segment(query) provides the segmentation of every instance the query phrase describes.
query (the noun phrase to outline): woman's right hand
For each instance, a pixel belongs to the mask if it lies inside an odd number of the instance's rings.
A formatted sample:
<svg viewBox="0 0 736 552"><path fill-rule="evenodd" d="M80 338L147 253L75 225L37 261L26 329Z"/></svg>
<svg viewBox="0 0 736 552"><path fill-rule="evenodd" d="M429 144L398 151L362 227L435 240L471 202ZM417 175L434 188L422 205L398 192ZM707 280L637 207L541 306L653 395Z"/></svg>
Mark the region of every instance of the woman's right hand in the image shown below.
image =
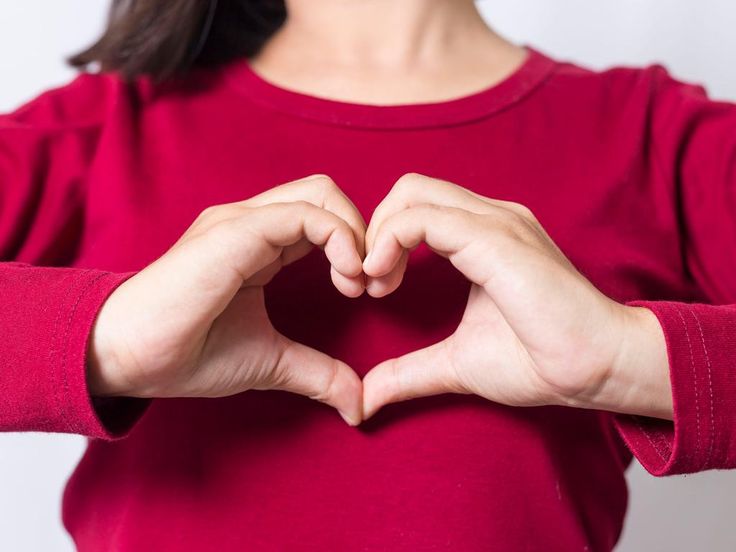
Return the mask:
<svg viewBox="0 0 736 552"><path fill-rule="evenodd" d="M293 341L274 329L265 309L263 288L283 266L304 257L315 245L322 247L330 262L332 282L345 296L358 297L364 290L363 266L365 222L355 206L328 177L317 175L272 188L245 201L207 207L181 237L164 255L116 288L100 310L93 329L88 358L88 382L92 396L177 397L222 397L253 389L275 389L298 393L335 407L349 424L357 425L362 419L362 383L351 367L316 350Z"/></svg>

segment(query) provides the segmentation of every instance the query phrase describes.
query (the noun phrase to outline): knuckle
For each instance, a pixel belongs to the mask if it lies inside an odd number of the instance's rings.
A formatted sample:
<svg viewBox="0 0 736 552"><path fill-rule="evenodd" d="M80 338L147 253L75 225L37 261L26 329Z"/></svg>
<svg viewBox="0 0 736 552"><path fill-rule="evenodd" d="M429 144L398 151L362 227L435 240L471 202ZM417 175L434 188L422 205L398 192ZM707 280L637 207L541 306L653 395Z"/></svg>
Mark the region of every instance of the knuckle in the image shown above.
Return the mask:
<svg viewBox="0 0 736 552"><path fill-rule="evenodd" d="M314 173L304 178L302 182L312 182L324 184L329 183L334 183L331 177L326 174L322 173Z"/></svg>
<svg viewBox="0 0 736 552"><path fill-rule="evenodd" d="M271 334L271 344L270 351L274 353L274 357L264 364L263 373L262 377L267 378L272 387L283 389L293 389L296 387L303 387L302 378L300 374L299 349L299 345L278 332Z"/></svg>
<svg viewBox="0 0 736 552"><path fill-rule="evenodd" d="M320 203L321 206L325 206L329 201L330 203L332 197L341 193L336 183L329 177L325 177L318 180Z"/></svg>
<svg viewBox="0 0 736 552"><path fill-rule="evenodd" d="M401 393L401 390L405 387L404 383L405 376L404 371L400 369L399 361L395 358L389 365L390 381L392 381L394 385L394 389L397 393Z"/></svg>
<svg viewBox="0 0 736 552"><path fill-rule="evenodd" d="M292 202L290 204L282 203L273 204L274 208L279 210L287 208L293 208L298 210L303 216L306 212L311 210L315 206L307 200L300 199Z"/></svg>
<svg viewBox="0 0 736 552"><path fill-rule="evenodd" d="M503 224L512 227L525 224L527 222L523 213L513 205L496 210L496 218Z"/></svg>
<svg viewBox="0 0 736 552"><path fill-rule="evenodd" d="M288 360L291 347L291 344L285 343L279 339L275 339L272 349L276 353L269 370L263 370L268 376L260 375L256 379L264 381L260 383L267 383L269 387L279 389L285 389L290 387L293 377L289 369Z"/></svg>
<svg viewBox="0 0 736 552"><path fill-rule="evenodd" d="M318 401L323 402L327 401L335 394L334 392L338 378L339 371L338 362L334 360L327 365L328 372L325 374L325 378L316 392L311 398Z"/></svg>
<svg viewBox="0 0 736 552"><path fill-rule="evenodd" d="M415 182L425 177L423 175L419 173L414 171L409 171L411 172L406 173L399 178L402 179Z"/></svg>
<svg viewBox="0 0 736 552"><path fill-rule="evenodd" d="M328 191L335 191L338 187L335 181L331 177L321 174L316 177L318 184Z"/></svg>
<svg viewBox="0 0 736 552"><path fill-rule="evenodd" d="M320 191L323 197L331 193L333 193L338 189L337 185L333 179L327 175L323 174L315 174L308 177L307 181L309 185L314 186Z"/></svg>
<svg viewBox="0 0 736 552"><path fill-rule="evenodd" d="M528 206L519 203L515 203L514 208L519 216L526 221L536 221L536 218L532 210Z"/></svg>
<svg viewBox="0 0 736 552"><path fill-rule="evenodd" d="M404 173L401 177L399 177L393 187L398 191L410 191L416 187L422 178L421 174L414 172Z"/></svg>
<svg viewBox="0 0 736 552"><path fill-rule="evenodd" d="M204 208L196 217L196 221L200 222L205 221L210 219L219 211L220 207L219 205L211 205Z"/></svg>
<svg viewBox="0 0 736 552"><path fill-rule="evenodd" d="M522 241L533 241L537 235L537 230L539 226L534 217L529 209L523 208L527 211L521 211L515 215L515 219L513 223L513 230L518 239Z"/></svg>
<svg viewBox="0 0 736 552"><path fill-rule="evenodd" d="M524 204L510 201L502 201L495 210L503 218L507 218L518 223L531 224L536 224L537 220L532 210Z"/></svg>

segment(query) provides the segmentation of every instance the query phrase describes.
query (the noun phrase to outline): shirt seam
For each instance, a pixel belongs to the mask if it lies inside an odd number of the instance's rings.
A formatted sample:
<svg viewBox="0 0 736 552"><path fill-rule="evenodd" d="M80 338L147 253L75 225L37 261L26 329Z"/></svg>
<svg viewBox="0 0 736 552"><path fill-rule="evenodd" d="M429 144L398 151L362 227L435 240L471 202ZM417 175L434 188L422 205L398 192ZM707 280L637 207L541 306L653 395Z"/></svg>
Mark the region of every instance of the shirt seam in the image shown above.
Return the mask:
<svg viewBox="0 0 736 552"><path fill-rule="evenodd" d="M82 300L91 288L104 277L108 274L103 273L96 276L86 283L79 292L70 312L66 324L63 342L64 350L61 369L64 393L67 400L64 407L65 415L68 415L71 404L71 395L67 370L67 361L69 350L69 337L71 332L72 322L76 314L78 307ZM71 430L81 433L82 426L75 423L71 423L72 417L69 424ZM85 274L89 274L90 270L86 269ZM82 377L86 379L86 371ZM83 368L86 370L86 364ZM86 383L84 387L86 390Z"/></svg>
<svg viewBox="0 0 736 552"><path fill-rule="evenodd" d="M307 114L279 108L267 100L255 97L251 94L243 93L239 94L252 104L287 117L294 118L317 125L334 127L349 130L384 132L408 132L420 130L428 130L458 127L475 124L505 112L521 104L538 91L559 71L561 63L552 61L547 69L533 84L510 99L501 106L481 114L465 117L454 121L400 124L395 126L389 125L379 125L373 126L369 124L357 123L347 123L343 121L331 121L321 117L314 117Z"/></svg>
<svg viewBox="0 0 736 552"><path fill-rule="evenodd" d="M674 307L682 323L686 338L690 357L690 366L693 378L693 387L695 396L696 416L696 435L695 458L700 458L701 438L700 410L699 401L699 391L696 366L694 360L692 345L688 328L686 321L679 307Z"/></svg>
<svg viewBox="0 0 736 552"><path fill-rule="evenodd" d="M712 371L712 367L710 357L706 346L704 334L699 318L692 308L690 312L697 324L705 357L706 363L708 381L710 420L710 436L708 450L704 461L701 470L705 470L711 461L715 437L714 401L713 398Z"/></svg>

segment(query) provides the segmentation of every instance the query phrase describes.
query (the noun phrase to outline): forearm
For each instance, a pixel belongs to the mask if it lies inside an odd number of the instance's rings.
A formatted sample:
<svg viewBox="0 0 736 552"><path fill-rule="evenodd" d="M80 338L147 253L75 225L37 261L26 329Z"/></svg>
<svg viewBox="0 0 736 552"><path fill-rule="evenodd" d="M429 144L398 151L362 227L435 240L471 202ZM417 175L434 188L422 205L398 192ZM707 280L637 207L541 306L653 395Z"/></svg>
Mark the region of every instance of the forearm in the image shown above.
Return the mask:
<svg viewBox="0 0 736 552"><path fill-rule="evenodd" d="M86 345L91 324L102 302L128 275L88 269L53 267L39 267L16 262L0 264L0 333L3 337L0 351L0 431L39 431L74 433L96 438L111 439L121 437L130 429L142 412L144 404L131 401L123 403L106 403L101 411L89 395L85 370Z"/></svg>

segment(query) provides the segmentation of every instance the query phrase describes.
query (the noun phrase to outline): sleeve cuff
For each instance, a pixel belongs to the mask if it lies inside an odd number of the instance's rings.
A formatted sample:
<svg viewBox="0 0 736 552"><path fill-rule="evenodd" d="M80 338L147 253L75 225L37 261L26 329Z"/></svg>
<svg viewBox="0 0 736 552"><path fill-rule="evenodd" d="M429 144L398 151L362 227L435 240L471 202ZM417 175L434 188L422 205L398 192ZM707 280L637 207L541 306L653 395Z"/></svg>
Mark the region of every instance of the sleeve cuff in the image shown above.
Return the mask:
<svg viewBox="0 0 736 552"><path fill-rule="evenodd" d="M86 380L86 366L88 342L95 319L105 300L118 286L135 273L116 273L87 269L39 267L17 263L4 263L0 270L1 307L0 328L4 336L4 343L0 349L0 396L4 405L0 418L0 430L73 433L95 438L110 440L125 437L147 408L151 400L132 398L93 399L89 393Z"/></svg>
<svg viewBox="0 0 736 552"><path fill-rule="evenodd" d="M660 301L631 301L628 305L650 308L657 317L665 335L673 396L674 421L670 421L631 415L615 415L614 421L615 426L631 451L647 471L656 476L689 473L711 469L736 468L736 305L718 306Z"/></svg>
<svg viewBox="0 0 736 552"><path fill-rule="evenodd" d="M92 398L88 390L86 378L87 355L92 327L99 311L109 295L134 273L111 273L94 271L88 274L76 287L75 293L70 293L69 302L62 308L67 316L66 322L58 326L59 342L58 370L52 371L60 376L56 390L61 396L59 402L62 406L67 432L108 440L118 439L126 436L150 404L150 400L129 397L111 398Z"/></svg>

